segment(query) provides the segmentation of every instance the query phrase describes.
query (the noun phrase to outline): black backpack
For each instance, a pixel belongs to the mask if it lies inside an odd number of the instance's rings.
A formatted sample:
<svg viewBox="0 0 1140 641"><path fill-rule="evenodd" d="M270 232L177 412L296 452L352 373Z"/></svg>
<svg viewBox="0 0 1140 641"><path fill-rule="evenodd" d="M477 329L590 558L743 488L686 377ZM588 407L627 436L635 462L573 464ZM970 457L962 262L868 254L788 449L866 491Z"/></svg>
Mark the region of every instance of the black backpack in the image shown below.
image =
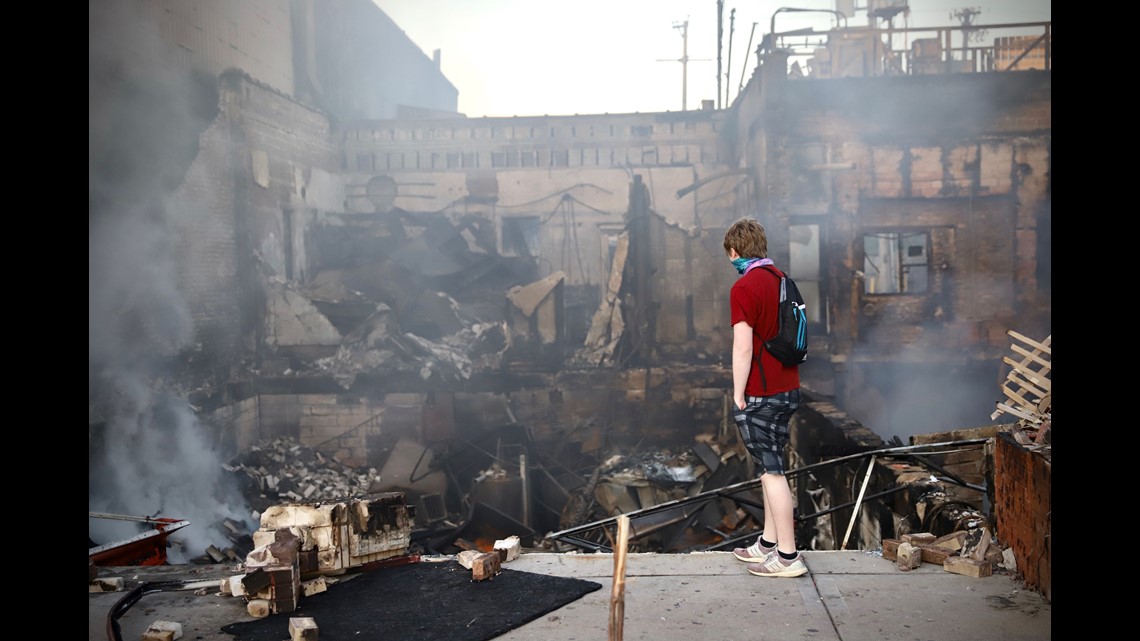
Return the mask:
<svg viewBox="0 0 1140 641"><path fill-rule="evenodd" d="M801 364L807 359L808 343L806 305L793 280L789 277L781 274L770 266L765 264L765 269L780 279L780 295L778 307L778 329L776 335L762 342L763 347L784 364L788 366ZM759 352L756 359L760 363ZM761 366L761 374L763 380L763 371Z"/></svg>

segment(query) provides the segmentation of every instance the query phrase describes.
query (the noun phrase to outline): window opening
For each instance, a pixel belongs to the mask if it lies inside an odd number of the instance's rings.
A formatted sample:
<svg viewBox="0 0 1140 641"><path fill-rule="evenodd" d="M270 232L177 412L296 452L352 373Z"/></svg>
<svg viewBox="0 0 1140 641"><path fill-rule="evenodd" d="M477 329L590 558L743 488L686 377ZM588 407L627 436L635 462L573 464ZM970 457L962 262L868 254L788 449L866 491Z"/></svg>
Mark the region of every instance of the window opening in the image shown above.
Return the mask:
<svg viewBox="0 0 1140 641"><path fill-rule="evenodd" d="M864 234L864 294L877 294L922 293L927 291L929 286L929 238L926 232L877 232Z"/></svg>
<svg viewBox="0 0 1140 641"><path fill-rule="evenodd" d="M821 285L821 261L820 224L790 224L789 229L789 257L788 274L794 279L807 307L806 311L809 323L823 323L825 307L822 300Z"/></svg>
<svg viewBox="0 0 1140 641"><path fill-rule="evenodd" d="M505 256L538 256L540 219L538 216L515 216L501 218L501 253Z"/></svg>

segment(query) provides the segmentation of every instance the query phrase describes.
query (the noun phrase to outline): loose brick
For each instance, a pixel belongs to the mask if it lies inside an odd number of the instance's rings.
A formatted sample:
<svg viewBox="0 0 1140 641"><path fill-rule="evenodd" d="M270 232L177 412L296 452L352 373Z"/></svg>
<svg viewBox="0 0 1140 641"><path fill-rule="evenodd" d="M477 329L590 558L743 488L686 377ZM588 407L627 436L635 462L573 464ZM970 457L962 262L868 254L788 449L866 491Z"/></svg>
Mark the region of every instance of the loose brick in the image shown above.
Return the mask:
<svg viewBox="0 0 1140 641"><path fill-rule="evenodd" d="M476 581L482 581L491 578L501 572L501 563L499 555L496 551L489 553L485 553L475 558L472 563L472 578Z"/></svg>
<svg viewBox="0 0 1140 641"><path fill-rule="evenodd" d="M241 579L242 593L247 594L256 594L269 586L271 582L269 574L262 568L258 568L247 574Z"/></svg>
<svg viewBox="0 0 1140 641"><path fill-rule="evenodd" d="M943 564L945 560L954 554L953 552L930 545L921 545L917 547L921 550L921 560L925 563Z"/></svg>
<svg viewBox="0 0 1140 641"><path fill-rule="evenodd" d="M521 545L519 536L512 535L506 539L498 540L494 543L494 549L500 556L501 562L508 562L518 558L520 555Z"/></svg>
<svg viewBox="0 0 1140 641"><path fill-rule="evenodd" d="M990 576L992 573L992 566L989 562L957 556L953 556L946 559L943 565L945 571L977 578Z"/></svg>
<svg viewBox="0 0 1140 641"><path fill-rule="evenodd" d="M179 639L183 636L183 632L181 624L177 622L165 621L160 620L151 623L147 630L142 635L142 641L175 641Z"/></svg>
<svg viewBox="0 0 1140 641"><path fill-rule="evenodd" d="M933 547L944 549L950 552L955 552L961 549L967 535L966 531L958 530L939 537L929 544Z"/></svg>
<svg viewBox="0 0 1140 641"><path fill-rule="evenodd" d="M307 597L327 590L327 582L324 577L320 577L307 581L306 581L301 584L302 595Z"/></svg>
<svg viewBox="0 0 1140 641"><path fill-rule="evenodd" d="M929 544L936 540L937 537L934 534L927 532L904 534L899 539L900 542L910 543L915 546Z"/></svg>
<svg viewBox="0 0 1140 641"><path fill-rule="evenodd" d="M894 561L897 560L897 553L900 541L896 539L882 539L882 545L883 557L888 560Z"/></svg>
<svg viewBox="0 0 1140 641"><path fill-rule="evenodd" d="M247 604L247 612L252 616L256 618L264 618L270 614L270 601L263 599L251 599Z"/></svg>
<svg viewBox="0 0 1140 641"><path fill-rule="evenodd" d="M89 583L89 592L112 592L122 590L123 586L123 577L99 577Z"/></svg>
<svg viewBox="0 0 1140 641"><path fill-rule="evenodd" d="M899 570L906 571L919 567L922 562L922 556L921 549L907 542L903 542L898 546L897 553L897 565Z"/></svg>
<svg viewBox="0 0 1140 641"><path fill-rule="evenodd" d="M318 641L318 627L315 621L312 617L291 617L289 621L289 627L290 641Z"/></svg>

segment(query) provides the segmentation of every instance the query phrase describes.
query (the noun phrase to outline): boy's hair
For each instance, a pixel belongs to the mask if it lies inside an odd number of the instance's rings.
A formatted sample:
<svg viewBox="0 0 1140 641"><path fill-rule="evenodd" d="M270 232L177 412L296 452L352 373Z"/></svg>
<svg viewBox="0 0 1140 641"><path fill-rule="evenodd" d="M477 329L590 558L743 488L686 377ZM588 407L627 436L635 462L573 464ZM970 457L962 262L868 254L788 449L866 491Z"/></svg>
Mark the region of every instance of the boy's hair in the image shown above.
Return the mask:
<svg viewBox="0 0 1140 641"><path fill-rule="evenodd" d="M726 231L723 244L726 255L731 249L735 249L739 256L743 258L767 258L767 240L765 230L759 222L751 218L742 218L731 225Z"/></svg>

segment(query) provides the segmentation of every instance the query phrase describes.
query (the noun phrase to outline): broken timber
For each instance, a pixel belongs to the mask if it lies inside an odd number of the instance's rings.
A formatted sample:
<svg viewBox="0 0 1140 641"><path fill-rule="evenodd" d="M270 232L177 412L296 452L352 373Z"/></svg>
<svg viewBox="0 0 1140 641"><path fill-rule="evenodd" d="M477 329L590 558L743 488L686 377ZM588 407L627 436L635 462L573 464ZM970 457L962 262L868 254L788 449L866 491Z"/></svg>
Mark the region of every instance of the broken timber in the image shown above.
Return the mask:
<svg viewBox="0 0 1140 641"><path fill-rule="evenodd" d="M1011 350L1022 357L1019 361L1007 356L1002 358L1003 362L1012 367L1001 390L1011 403L996 402L997 409L990 415L993 420L1005 412L1033 425L1040 424L1050 416L1049 400L1051 393L1051 382L1049 378L1051 367L1051 334L1039 343L1010 329L1006 333L1014 339L1028 345L1030 350L1016 343L1011 344Z"/></svg>

